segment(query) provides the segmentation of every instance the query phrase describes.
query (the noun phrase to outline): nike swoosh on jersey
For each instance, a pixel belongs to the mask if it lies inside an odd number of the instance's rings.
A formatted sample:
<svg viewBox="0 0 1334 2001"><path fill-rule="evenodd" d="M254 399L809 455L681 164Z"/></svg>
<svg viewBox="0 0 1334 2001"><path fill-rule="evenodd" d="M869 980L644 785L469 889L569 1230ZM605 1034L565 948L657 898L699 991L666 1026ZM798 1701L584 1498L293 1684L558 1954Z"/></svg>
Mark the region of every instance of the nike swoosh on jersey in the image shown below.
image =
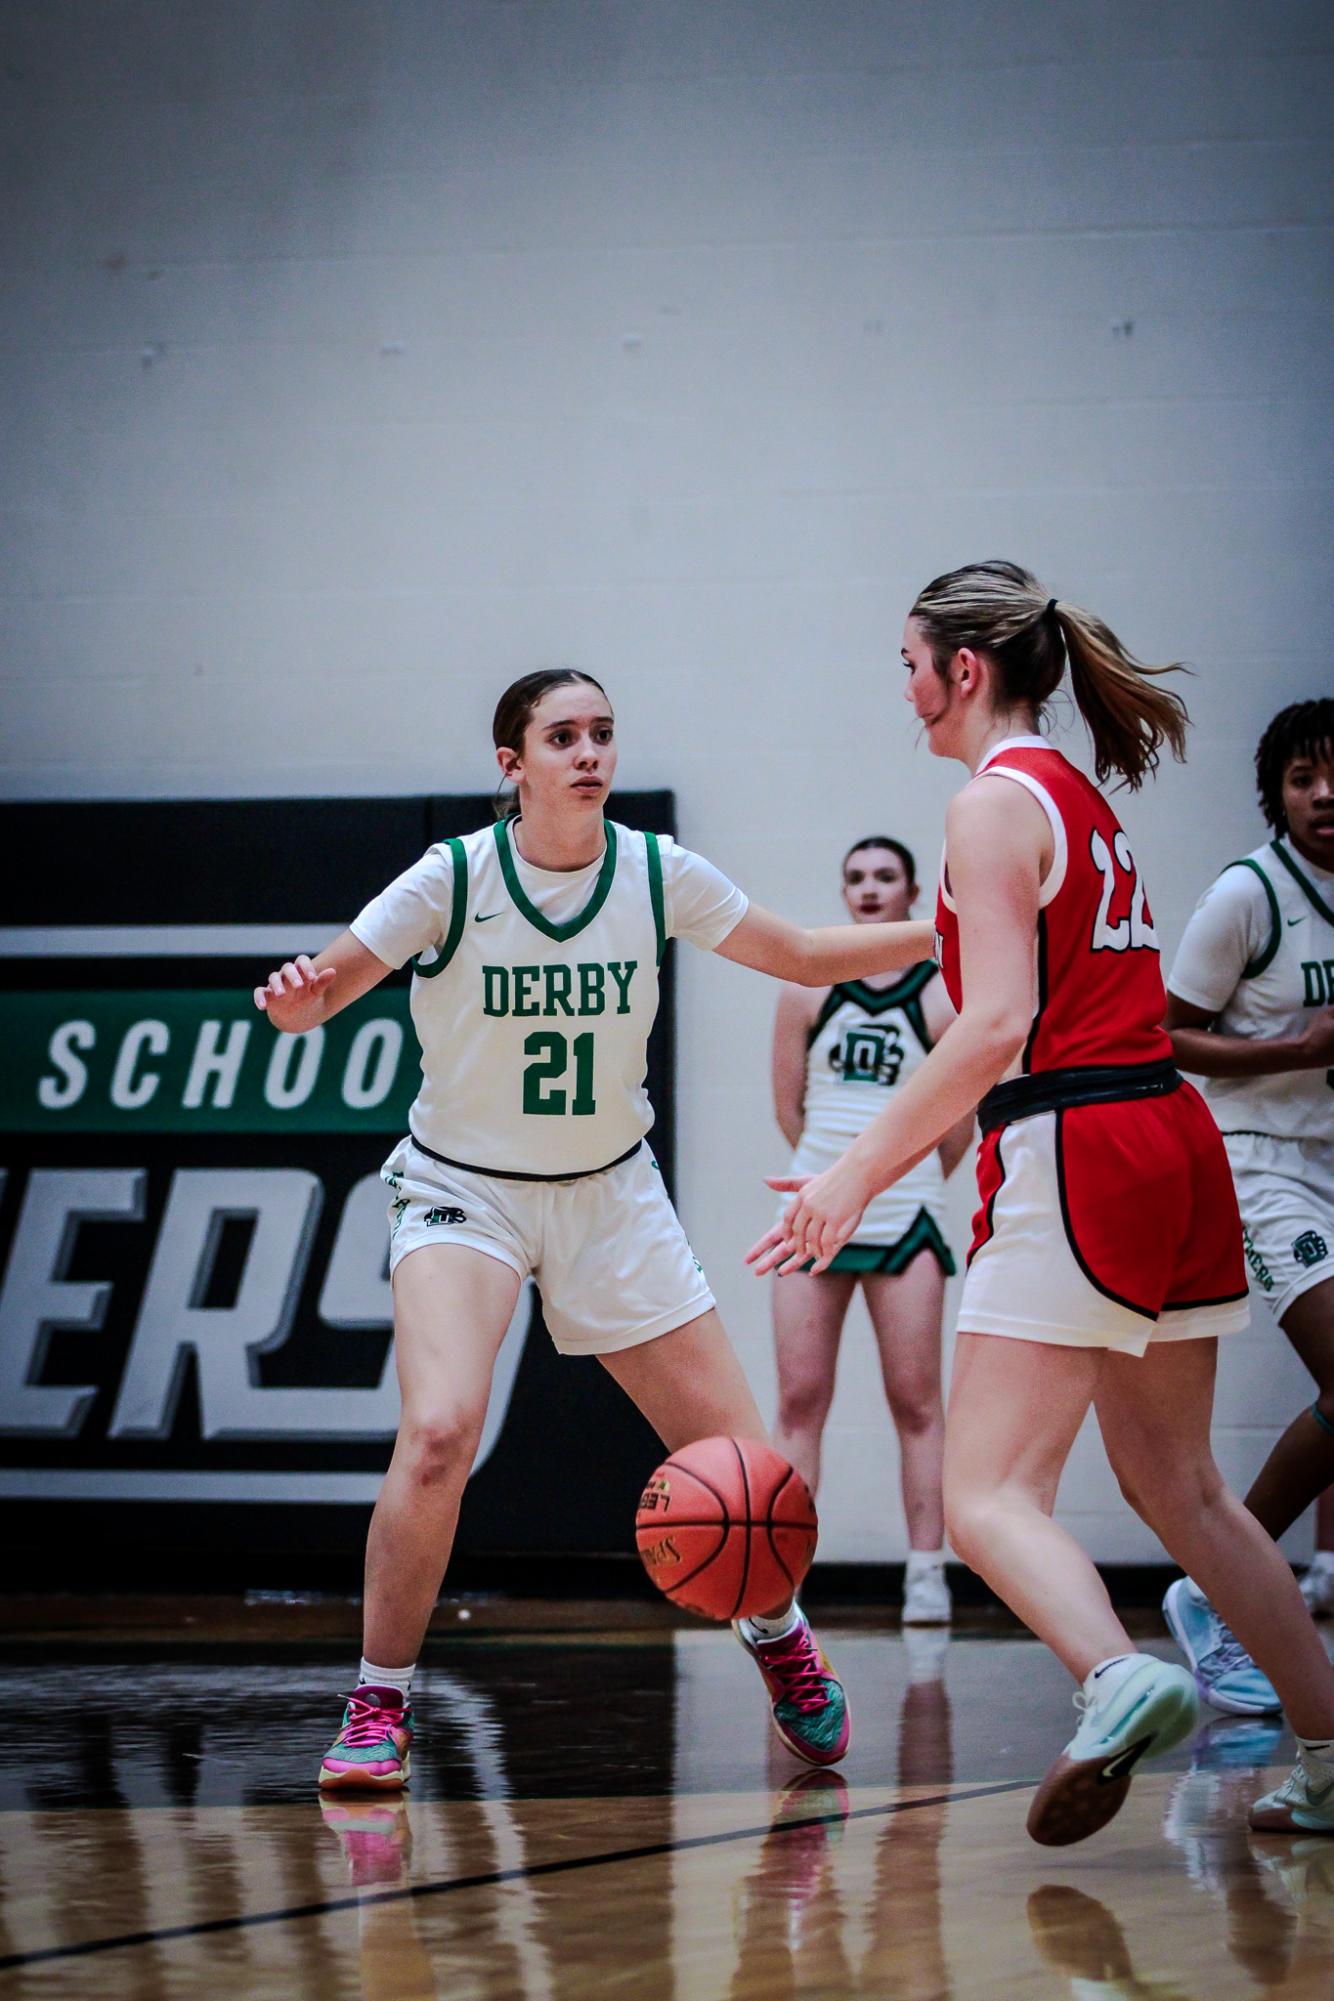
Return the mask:
<svg viewBox="0 0 1334 2001"><path fill-rule="evenodd" d="M474 913L474 923L483 923L492 920L505 913L502 912L494 912L483 915L484 914Z"/></svg>

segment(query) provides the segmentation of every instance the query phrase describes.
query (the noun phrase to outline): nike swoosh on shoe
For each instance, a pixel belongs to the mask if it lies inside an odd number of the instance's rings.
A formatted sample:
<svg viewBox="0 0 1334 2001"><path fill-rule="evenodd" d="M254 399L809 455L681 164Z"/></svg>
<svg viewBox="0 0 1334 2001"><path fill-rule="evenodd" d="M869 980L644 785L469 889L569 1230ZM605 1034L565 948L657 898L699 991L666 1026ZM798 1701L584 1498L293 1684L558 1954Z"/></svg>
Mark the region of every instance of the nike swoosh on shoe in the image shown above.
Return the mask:
<svg viewBox="0 0 1334 2001"><path fill-rule="evenodd" d="M1118 1754L1101 1767L1097 1775L1099 1784L1110 1783L1129 1776L1134 1766L1149 1746L1151 1739L1145 1736Z"/></svg>

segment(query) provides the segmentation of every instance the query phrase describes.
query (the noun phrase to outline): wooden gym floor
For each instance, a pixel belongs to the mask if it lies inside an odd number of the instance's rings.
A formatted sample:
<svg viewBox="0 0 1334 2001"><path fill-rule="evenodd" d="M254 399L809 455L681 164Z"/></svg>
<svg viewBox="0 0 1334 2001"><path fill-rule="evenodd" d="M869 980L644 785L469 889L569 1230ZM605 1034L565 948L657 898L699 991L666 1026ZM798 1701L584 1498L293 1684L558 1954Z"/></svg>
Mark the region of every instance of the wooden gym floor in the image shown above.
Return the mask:
<svg viewBox="0 0 1334 2001"><path fill-rule="evenodd" d="M909 2001L1092 2001L1334 1998L1334 1840L1248 1837L1244 1809L1292 1750L1278 1723L1217 1718L1180 1754L1140 1776L1119 1819L1082 1847L1044 1852L1023 1831L1030 1790L1073 1724L1069 1683L1041 1646L999 1634L908 1635L827 1624L821 1633L851 1688L853 1749L840 1773L804 1772L771 1742L758 1676L727 1633L621 1620L600 1630L501 1633L487 1628L432 1643L418 1697L419 1736L408 1803L317 1798L317 1758L337 1723L344 1650L137 1643L7 1644L0 1659L0 1996L285 2001L554 1998L558 2001L755 2001L862 1996Z"/></svg>

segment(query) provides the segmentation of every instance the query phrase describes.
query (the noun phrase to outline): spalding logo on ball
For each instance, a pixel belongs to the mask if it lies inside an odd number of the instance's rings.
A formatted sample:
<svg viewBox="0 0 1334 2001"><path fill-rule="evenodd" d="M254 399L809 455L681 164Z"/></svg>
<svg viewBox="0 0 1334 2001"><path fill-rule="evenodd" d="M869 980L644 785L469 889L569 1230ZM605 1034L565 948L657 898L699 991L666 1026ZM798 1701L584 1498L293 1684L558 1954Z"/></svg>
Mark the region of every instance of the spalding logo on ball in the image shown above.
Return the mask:
<svg viewBox="0 0 1334 2001"><path fill-rule="evenodd" d="M652 1475L643 1492L636 1515L636 1543L649 1577L672 1602L708 1618L723 1621L768 1612L785 1603L803 1578L815 1553L818 1531L815 1506L804 1480L778 1452L763 1442L719 1436L699 1440L674 1453Z"/></svg>

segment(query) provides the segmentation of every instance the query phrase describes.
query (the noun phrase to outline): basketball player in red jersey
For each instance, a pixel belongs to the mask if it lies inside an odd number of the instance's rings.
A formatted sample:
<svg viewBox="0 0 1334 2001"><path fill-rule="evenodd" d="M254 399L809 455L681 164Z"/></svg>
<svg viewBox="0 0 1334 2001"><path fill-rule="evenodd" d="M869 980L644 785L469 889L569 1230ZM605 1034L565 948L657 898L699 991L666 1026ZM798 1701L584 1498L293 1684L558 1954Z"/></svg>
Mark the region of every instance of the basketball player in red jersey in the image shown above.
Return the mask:
<svg viewBox="0 0 1334 2001"><path fill-rule="evenodd" d="M750 1254L758 1270L826 1269L872 1197L915 1163L979 1100L979 1207L962 1300L946 1435L945 1510L953 1547L1060 1657L1078 1683L1079 1726L1037 1790L1027 1824L1035 1840L1055 1845L1090 1835L1119 1809L1138 1761L1181 1741L1198 1716L1192 1677L1134 1649L1086 1552L1051 1518L1060 1472L1091 1404L1122 1491L1273 1679L1300 1742L1294 1775L1253 1807L1250 1824L1265 1831L1334 1833L1334 1676L1285 1559L1220 1478L1208 1444L1218 1336L1247 1324L1240 1224L1221 1138L1200 1097L1176 1073L1162 1024L1165 998L1150 908L1127 838L1101 792L1036 731L1068 660L1074 695L1092 737L1096 773L1138 787L1165 743L1182 755L1186 712L1097 618L1048 594L1018 565L988 561L939 577L921 592L905 624L906 691L935 754L960 759L974 776L950 805L937 917L939 959L959 1021L838 1163L815 1178L774 1180L796 1195L783 1220Z"/></svg>

